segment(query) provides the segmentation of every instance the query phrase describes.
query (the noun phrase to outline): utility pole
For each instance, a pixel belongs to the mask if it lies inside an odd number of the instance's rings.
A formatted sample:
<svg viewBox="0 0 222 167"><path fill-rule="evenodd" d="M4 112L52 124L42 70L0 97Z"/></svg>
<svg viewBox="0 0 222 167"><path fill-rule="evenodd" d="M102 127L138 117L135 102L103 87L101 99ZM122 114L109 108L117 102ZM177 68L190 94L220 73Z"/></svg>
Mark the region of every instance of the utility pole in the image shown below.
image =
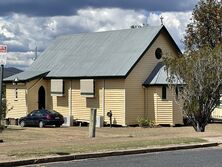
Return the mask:
<svg viewBox="0 0 222 167"><path fill-rule="evenodd" d="M38 56L38 48L36 44L35 51L35 57L33 58L34 62L37 58Z"/></svg>
<svg viewBox="0 0 222 167"><path fill-rule="evenodd" d="M0 124L1 126L1 122L3 113L2 101L3 87L3 80L4 66L2 63L0 66Z"/></svg>
<svg viewBox="0 0 222 167"><path fill-rule="evenodd" d="M6 63L7 46L8 45L0 45L0 124L1 126L3 111L2 97L3 93L3 80L4 66Z"/></svg>

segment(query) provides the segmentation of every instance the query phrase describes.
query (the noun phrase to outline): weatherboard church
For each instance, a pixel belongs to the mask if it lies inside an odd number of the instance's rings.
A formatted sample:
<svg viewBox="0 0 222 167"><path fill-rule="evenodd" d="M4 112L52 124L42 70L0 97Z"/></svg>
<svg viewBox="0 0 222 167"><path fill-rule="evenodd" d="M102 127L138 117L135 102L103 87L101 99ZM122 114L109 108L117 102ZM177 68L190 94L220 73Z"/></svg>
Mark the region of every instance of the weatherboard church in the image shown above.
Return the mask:
<svg viewBox="0 0 222 167"><path fill-rule="evenodd" d="M107 112L112 111L112 123L115 124L125 126L138 124L138 118L147 118L156 122L154 124L163 124L174 125L183 123L183 117L179 107L175 100L173 92L167 86L167 75L161 62L163 55L173 56L177 57L182 53L167 30L164 26L156 26L154 27L148 27L89 33L85 33L61 36L54 40L27 70L18 74L12 76L5 79L6 87L6 96L8 108L12 108L7 113L6 117L16 119L21 117L36 109L44 108L50 110L55 110L61 113L65 118L65 125L72 126L74 121L89 122L91 108L97 108L97 116L105 122L109 122L109 117L107 117Z"/></svg>

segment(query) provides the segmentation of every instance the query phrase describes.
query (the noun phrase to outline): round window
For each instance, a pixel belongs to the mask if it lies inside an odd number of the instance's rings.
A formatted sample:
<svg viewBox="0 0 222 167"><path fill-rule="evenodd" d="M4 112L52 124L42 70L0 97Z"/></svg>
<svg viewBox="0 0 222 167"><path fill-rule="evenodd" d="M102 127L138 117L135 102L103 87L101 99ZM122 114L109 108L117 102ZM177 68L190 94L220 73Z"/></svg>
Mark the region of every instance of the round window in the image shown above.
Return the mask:
<svg viewBox="0 0 222 167"><path fill-rule="evenodd" d="M157 48L155 52L155 55L157 59L161 59L162 57L162 50L159 48Z"/></svg>

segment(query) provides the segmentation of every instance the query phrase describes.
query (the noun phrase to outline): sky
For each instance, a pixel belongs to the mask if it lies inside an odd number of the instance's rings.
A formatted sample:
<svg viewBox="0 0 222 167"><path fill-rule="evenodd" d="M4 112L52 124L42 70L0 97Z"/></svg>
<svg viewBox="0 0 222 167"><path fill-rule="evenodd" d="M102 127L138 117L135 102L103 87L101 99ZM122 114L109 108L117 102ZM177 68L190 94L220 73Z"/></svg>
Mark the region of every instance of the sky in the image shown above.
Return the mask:
<svg viewBox="0 0 222 167"><path fill-rule="evenodd" d="M92 32L130 28L131 25L139 25L146 24L150 26L156 26L161 24L160 17L163 16L163 22L166 27L182 51L183 49L183 39L186 27L190 20L193 9L199 0L115 0L34 0L0 0L0 44L5 44L8 46L7 61L6 67L14 67L25 70L32 64L35 58L35 49L37 45L38 56L41 56L41 54L46 48L57 36L68 34L74 34L84 32Z"/></svg>

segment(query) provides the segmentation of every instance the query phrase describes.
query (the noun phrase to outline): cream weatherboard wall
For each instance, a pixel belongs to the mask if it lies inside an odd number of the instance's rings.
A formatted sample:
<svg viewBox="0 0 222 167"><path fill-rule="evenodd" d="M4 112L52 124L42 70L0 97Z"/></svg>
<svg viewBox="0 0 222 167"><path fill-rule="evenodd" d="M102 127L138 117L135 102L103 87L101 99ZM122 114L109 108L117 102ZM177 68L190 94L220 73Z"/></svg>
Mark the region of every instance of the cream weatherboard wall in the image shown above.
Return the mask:
<svg viewBox="0 0 222 167"><path fill-rule="evenodd" d="M87 108L87 98L83 96L81 96L80 91L80 80L72 80L71 87L72 85L72 94L71 92L72 98L72 114L74 119L76 120L85 121L89 121L90 115L90 108ZM94 99L92 99L96 102L97 100L97 103L92 107L99 108L98 103L98 93L96 93L96 95ZM97 89L96 92L98 91Z"/></svg>
<svg viewBox="0 0 222 167"><path fill-rule="evenodd" d="M153 102L156 101L156 87L152 86L153 87L149 87L145 89L146 93L146 96L144 96L148 98L145 99L146 105L146 109L147 115L145 115L145 117L151 120L156 122L156 117L155 113L156 107L157 109L156 103Z"/></svg>
<svg viewBox="0 0 222 167"><path fill-rule="evenodd" d="M162 99L162 88L161 86L157 88L156 87L156 91L154 95L154 102L156 107L155 108L155 123L158 124L162 124L175 125L173 119L173 113L174 115L173 106L173 98L171 94L170 93L169 89L167 87L167 94L166 99Z"/></svg>
<svg viewBox="0 0 222 167"><path fill-rule="evenodd" d="M162 99L162 87L160 86L151 86L147 88L147 92L148 116L149 119L155 121L155 124L165 124L175 126L173 125L179 124L183 124L183 118L180 107L179 103L175 102L174 92L172 91L175 91L168 88L167 89L167 95L166 99Z"/></svg>
<svg viewBox="0 0 222 167"><path fill-rule="evenodd" d="M6 118L19 118L27 114L26 94L26 88L25 84L23 85L17 85L17 86L10 84L6 84L6 94L7 104L7 108L10 109L6 114ZM16 96L16 88L17 90L17 99Z"/></svg>
<svg viewBox="0 0 222 167"><path fill-rule="evenodd" d="M89 122L90 114L90 108L97 108L97 116L104 116L104 121L109 122L109 118L107 117L106 113L111 110L113 114L113 123L118 124L125 125L125 98L124 79L95 79L95 98L86 98L80 94L80 80L72 80L64 80L65 86L65 91L64 96L60 97L56 96L52 96L52 109L58 111L66 117L72 116L74 120L85 121ZM69 95L70 92L70 97Z"/></svg>
<svg viewBox="0 0 222 167"><path fill-rule="evenodd" d="M38 109L38 91L41 86L43 86L45 90L46 102L46 109L51 109L52 106L51 101L49 82L48 80L38 79L25 83L19 83L16 85L11 84L13 83L7 83L6 86L6 92L7 106L9 109L12 108L6 115L6 118L19 118L36 109ZM17 88L17 97L19 98L16 98L15 91Z"/></svg>
<svg viewBox="0 0 222 167"><path fill-rule="evenodd" d="M52 99L50 93L50 82L49 80L45 80L41 78L41 79L32 80L32 81L26 83L27 95L27 104L28 112L30 112L34 110L38 109L38 91L42 85L45 91L45 105L46 109L52 109Z"/></svg>
<svg viewBox="0 0 222 167"><path fill-rule="evenodd" d="M50 95L52 99L52 109L62 114L62 115L66 117L69 116L69 102L68 100L69 96L68 92L69 88L69 82L66 80L64 80L64 95L62 96L51 96L51 93Z"/></svg>
<svg viewBox="0 0 222 167"><path fill-rule="evenodd" d="M81 96L80 91L80 80L64 80L64 96L51 96L50 87L50 80L38 79L37 80L33 80L22 85L17 85L16 87L18 90L18 97L15 101L15 86L10 83L7 84L6 89L6 97L8 101L8 106L14 108L7 113L7 118L19 118L25 115L33 110L38 109L38 91L41 86L43 86L45 90L46 102L46 109L52 109L58 111L66 117L72 116L74 119L82 121L89 121L90 113L90 108L97 108L97 116L103 116L105 121L109 123L109 119L106 114L106 113L111 110L113 114L113 123L118 124L125 125L125 98L124 79L111 79L105 80L101 79L95 80L95 98L88 98Z"/></svg>
<svg viewBox="0 0 222 167"><path fill-rule="evenodd" d="M112 122L113 124L117 124L125 126L126 125L125 118L126 117L125 112L125 84L124 79L111 79L105 81L105 111L107 112L111 110L113 114L112 118L113 118ZM109 118L106 116L105 116L106 120L104 121L109 122ZM104 114L106 115L106 113Z"/></svg>
<svg viewBox="0 0 222 167"><path fill-rule="evenodd" d="M167 90L167 98L163 100L161 98L162 94L161 87L160 89L156 89L155 98L154 97L155 101L155 123L158 124L166 124L173 125L173 103L170 99L169 101L169 95Z"/></svg>
<svg viewBox="0 0 222 167"><path fill-rule="evenodd" d="M92 108L96 108L97 110L97 114L98 116L102 116L104 117L104 121L108 122L110 120L109 119L106 115L107 112L111 110L113 114L113 123L116 124L120 124L125 125L125 105L124 101L125 97L124 80L122 79L112 79L108 80L99 79L95 80L95 97L93 98L87 98L80 95L80 81L78 80L72 80L72 112L73 118L77 120L88 121L89 121L90 115L90 109Z"/></svg>
<svg viewBox="0 0 222 167"><path fill-rule="evenodd" d="M140 117L144 117L145 113L149 113L152 111L145 111L145 105L144 101L145 97L145 91L143 87L142 86L143 83L154 68L158 62L163 61L160 59L161 60L156 59L155 54L155 50L160 47L165 55L167 54L171 56L178 56L178 54L174 46L168 41L170 41L167 35L167 34L162 32L157 38L148 50L143 56L133 69L128 76L125 81L126 100L125 104L126 110L126 124L128 125L137 123L137 118ZM146 108L149 109L149 107Z"/></svg>

